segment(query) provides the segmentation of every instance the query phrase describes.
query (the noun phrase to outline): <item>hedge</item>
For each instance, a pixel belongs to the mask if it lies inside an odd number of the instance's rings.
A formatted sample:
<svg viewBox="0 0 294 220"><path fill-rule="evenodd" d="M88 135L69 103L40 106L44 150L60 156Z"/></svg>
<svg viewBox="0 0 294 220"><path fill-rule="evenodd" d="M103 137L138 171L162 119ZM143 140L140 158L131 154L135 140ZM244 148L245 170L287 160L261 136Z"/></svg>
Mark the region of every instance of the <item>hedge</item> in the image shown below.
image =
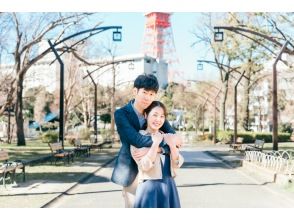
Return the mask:
<svg viewBox="0 0 294 220"><path fill-rule="evenodd" d="M255 143L253 142L257 139L263 140L267 143L273 142L272 141L272 133L250 132L241 132L236 134L238 135L236 136L244 138L243 139L243 142L246 143ZM233 140L234 134L232 131L218 131L217 134L217 140L223 143L229 143ZM278 141L281 142L286 142L290 141L291 134L289 133L279 133L278 136Z"/></svg>

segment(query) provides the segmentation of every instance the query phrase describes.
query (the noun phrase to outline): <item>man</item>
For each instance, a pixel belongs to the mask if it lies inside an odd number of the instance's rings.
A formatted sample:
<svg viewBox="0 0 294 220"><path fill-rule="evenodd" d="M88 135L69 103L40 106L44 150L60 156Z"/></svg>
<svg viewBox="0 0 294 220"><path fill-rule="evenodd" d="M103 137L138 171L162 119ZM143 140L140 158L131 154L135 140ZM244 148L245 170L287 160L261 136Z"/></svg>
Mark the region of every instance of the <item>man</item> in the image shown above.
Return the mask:
<svg viewBox="0 0 294 220"><path fill-rule="evenodd" d="M145 123L145 119L143 113L146 108L154 101L159 88L159 85L156 77L151 74L142 74L135 79L133 92L135 99L130 101L128 104L115 111L115 121L122 145L118 155L112 175L111 181L115 183L123 186L123 194L125 201L125 207L133 207L133 202L134 202L137 183L136 179L138 171L137 166L130 153L130 144L138 148L146 147L150 148L152 144L152 140L151 137L144 136L139 133ZM167 145L175 144L180 145L182 140L176 135L165 135L164 140L160 145L161 149L161 153L169 153L169 148ZM161 129L164 133L175 133L167 120L166 120ZM139 158L145 153L139 150L135 157Z"/></svg>

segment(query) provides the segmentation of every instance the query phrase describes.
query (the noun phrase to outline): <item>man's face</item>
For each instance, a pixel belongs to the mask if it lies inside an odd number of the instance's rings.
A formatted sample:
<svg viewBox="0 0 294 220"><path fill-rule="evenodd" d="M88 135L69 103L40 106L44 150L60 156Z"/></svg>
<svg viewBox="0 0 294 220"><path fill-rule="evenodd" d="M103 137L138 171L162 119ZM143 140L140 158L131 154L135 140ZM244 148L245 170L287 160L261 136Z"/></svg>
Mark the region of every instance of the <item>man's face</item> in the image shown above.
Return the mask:
<svg viewBox="0 0 294 220"><path fill-rule="evenodd" d="M156 92L151 90L150 91L143 89L145 88L139 88L141 89L134 88L134 92L136 103L141 107L139 108L145 109L154 101L156 96Z"/></svg>

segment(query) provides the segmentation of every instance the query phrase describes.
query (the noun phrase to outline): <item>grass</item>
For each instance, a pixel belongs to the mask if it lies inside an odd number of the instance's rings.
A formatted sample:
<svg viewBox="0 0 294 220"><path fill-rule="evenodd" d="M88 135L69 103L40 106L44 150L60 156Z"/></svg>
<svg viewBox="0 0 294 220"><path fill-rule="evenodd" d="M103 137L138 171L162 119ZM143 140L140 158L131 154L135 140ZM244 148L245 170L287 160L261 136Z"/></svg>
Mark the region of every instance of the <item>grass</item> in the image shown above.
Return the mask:
<svg viewBox="0 0 294 220"><path fill-rule="evenodd" d="M294 150L294 142L282 142L278 143L278 149L281 150ZM264 150L269 151L271 151L273 148L273 144L271 143L265 143L264 146Z"/></svg>
<svg viewBox="0 0 294 220"><path fill-rule="evenodd" d="M118 144L111 149L109 144L104 144L102 150L95 149L91 150L91 157L86 157L82 156L74 158L74 162L68 164L63 162L62 160L58 161L56 165L53 162L52 166L50 161L39 163L36 165L30 165L26 166L26 177L27 181L24 183L22 183L22 175L16 175L16 181L20 186L33 183L32 182L44 181L68 183L75 182L79 180L88 174L94 171L102 164L108 161L108 160L116 155L119 149ZM13 156L11 156L10 160L13 160L13 158L39 158L42 156L50 154L51 153L47 150L48 146L41 147L35 143L21 148L12 146L11 148L6 147ZM16 172L20 173L20 170Z"/></svg>
<svg viewBox="0 0 294 220"><path fill-rule="evenodd" d="M28 140L30 141L26 141L26 146L17 146L16 143L8 144L1 144L0 146L0 150L2 149L6 150L9 154L10 161L11 160L22 160L27 161L37 159L46 156L51 155L51 152L48 143L44 143L40 140ZM73 146L70 146L65 140L65 149L73 149Z"/></svg>

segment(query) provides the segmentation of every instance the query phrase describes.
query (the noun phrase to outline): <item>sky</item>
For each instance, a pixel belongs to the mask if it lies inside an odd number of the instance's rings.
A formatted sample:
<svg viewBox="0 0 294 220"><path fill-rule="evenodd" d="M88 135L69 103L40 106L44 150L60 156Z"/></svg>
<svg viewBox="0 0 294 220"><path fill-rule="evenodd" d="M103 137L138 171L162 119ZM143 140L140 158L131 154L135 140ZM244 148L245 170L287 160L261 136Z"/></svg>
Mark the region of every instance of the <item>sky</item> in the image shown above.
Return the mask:
<svg viewBox="0 0 294 220"><path fill-rule="evenodd" d="M199 18L199 13L172 13L171 20L174 40L176 51L176 55L178 56L180 63L180 71L183 71L185 74L184 78L195 78L196 73L196 56L197 50L191 46L194 40L192 33L193 30L198 16ZM144 28L146 20L144 14L145 13L132 12L122 13L116 12L111 13L99 13L99 17L104 21L102 25L108 26L109 25L122 25L122 42L118 43L117 53L118 55L133 54L141 53L144 34Z"/></svg>
<svg viewBox="0 0 294 220"><path fill-rule="evenodd" d="M203 71L197 70L197 59L208 59L204 46L199 45L195 47L191 47L194 40L192 32L195 28L196 23L201 21L200 12L222 12L235 11L239 12L258 11L293 11L293 7L289 7L289 0L280 0L275 2L266 0L204 0L116 0L45 0L9 0L11 1L0 0L6 3L1 5L1 11L39 12L98 12L104 21L103 25L119 25L123 26L122 35L123 33L123 40L118 48L118 54L132 54L140 52L143 39L145 19L144 13L152 11L173 12L171 20L176 51L180 62L179 70L184 72L184 78L189 79L201 79L205 80L217 77L216 71L210 65L205 65Z"/></svg>
<svg viewBox="0 0 294 220"><path fill-rule="evenodd" d="M191 46L195 39L192 33L195 28L196 21L200 18L199 13L177 12L172 14L171 18L172 28L174 39L175 46L176 50L176 55L178 56L180 64L179 66L180 70L185 74L182 78L189 79L195 79L197 74L202 74L197 71L197 60L201 54L200 47L193 47ZM117 54L120 55L133 54L140 53L144 35L144 27L146 20L143 13L138 13L132 12L124 13L115 12L111 13L100 13L99 15L103 20L103 26L118 25L122 25L122 42L118 43Z"/></svg>

